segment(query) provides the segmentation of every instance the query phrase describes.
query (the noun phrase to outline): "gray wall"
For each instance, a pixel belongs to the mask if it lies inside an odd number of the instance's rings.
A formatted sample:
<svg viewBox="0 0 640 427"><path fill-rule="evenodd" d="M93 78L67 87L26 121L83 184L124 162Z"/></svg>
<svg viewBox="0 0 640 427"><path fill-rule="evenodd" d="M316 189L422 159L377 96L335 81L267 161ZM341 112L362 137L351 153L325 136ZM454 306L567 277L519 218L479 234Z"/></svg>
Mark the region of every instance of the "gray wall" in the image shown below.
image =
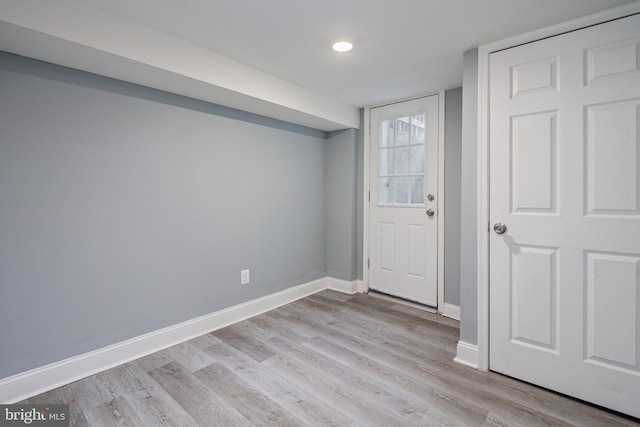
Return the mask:
<svg viewBox="0 0 640 427"><path fill-rule="evenodd" d="M8 54L0 54L0 325L0 378L76 355L293 286L326 275L325 133L284 123L141 87ZM239 286L239 270L251 268L251 285ZM349 133L347 149L356 150Z"/></svg>
<svg viewBox="0 0 640 427"><path fill-rule="evenodd" d="M461 200L460 245L461 249L460 258L460 297L461 309L460 340L470 344L477 344L477 291L478 287L477 266L477 151L478 83L478 52L475 48L464 53L463 63L462 163L461 186Z"/></svg>
<svg viewBox="0 0 640 427"><path fill-rule="evenodd" d="M445 292L445 302L456 306L460 306L460 243L461 163L462 121L462 88L456 88L445 92L445 139L444 144L445 152L444 163L445 211L445 255L445 270L444 274Z"/></svg>
<svg viewBox="0 0 640 427"><path fill-rule="evenodd" d="M364 131L348 130L332 134L5 53L0 55L0 324L11 326L0 330L0 378L73 356L321 277L330 276L349 281L362 278ZM446 91L445 154L446 227L445 232L445 301L458 305L459 286L456 266L461 262L459 280L469 279L469 257L466 253L470 223L455 217L460 210L460 89ZM475 183L475 155L465 146L462 151L462 212L469 214L469 179ZM459 299L467 319L471 291L475 303L475 287L465 286ZM239 286L239 269L251 268L251 285ZM462 322L475 334L475 305L471 318Z"/></svg>
<svg viewBox="0 0 640 427"><path fill-rule="evenodd" d="M326 145L326 205L327 213L326 217L327 225L326 249L327 271L328 276L339 279L350 281L356 280L357 276L357 177L357 131L353 129L334 132L329 134Z"/></svg>

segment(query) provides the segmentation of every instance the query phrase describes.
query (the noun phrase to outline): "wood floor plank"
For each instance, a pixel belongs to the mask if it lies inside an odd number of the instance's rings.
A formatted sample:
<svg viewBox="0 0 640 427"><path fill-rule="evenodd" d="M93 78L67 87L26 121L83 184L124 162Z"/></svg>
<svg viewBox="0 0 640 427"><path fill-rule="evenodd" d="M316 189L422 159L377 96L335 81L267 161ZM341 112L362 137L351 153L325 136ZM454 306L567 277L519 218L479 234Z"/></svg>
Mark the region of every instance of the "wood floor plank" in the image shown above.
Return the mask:
<svg viewBox="0 0 640 427"><path fill-rule="evenodd" d="M252 426L250 422L230 404L215 392L207 387L189 373L175 361L150 372L150 374L192 417L201 426L213 425Z"/></svg>
<svg viewBox="0 0 640 427"><path fill-rule="evenodd" d="M386 386L370 376L363 374L360 370L352 369L332 359L312 350L296 344L282 337L275 337L269 340L269 345L277 349L279 353L284 355L288 358L293 358L319 375L323 376L326 383L343 388L353 395L363 400L377 402L376 411L382 410L385 414L396 417L404 423L417 423L425 414L424 408L413 401L411 396L390 392Z"/></svg>
<svg viewBox="0 0 640 427"><path fill-rule="evenodd" d="M407 327L412 328L412 325L420 328L424 331L431 332L435 331L442 332L444 336L458 336L459 322L448 319L442 316L422 311L423 316L415 316L419 312L416 308L412 311L407 310L403 313L397 308L401 305L397 304L389 306L379 304L379 299L368 297L362 298L363 295L359 295L347 302L358 308L360 312L367 312L391 322L406 322ZM384 317L380 317L380 313L384 313ZM424 320L419 322L418 318ZM410 317L405 315L410 313Z"/></svg>
<svg viewBox="0 0 640 427"><path fill-rule="evenodd" d="M305 388L319 399L331 402L349 416L364 426L396 426L409 425L406 421L379 408L375 402L371 401L368 396L364 397L361 393L353 394L351 389L344 384L337 383L327 380L324 374L294 359L279 354L263 362L264 365L301 387Z"/></svg>
<svg viewBox="0 0 640 427"><path fill-rule="evenodd" d="M390 403L394 409L402 408L406 400L410 408L406 413L413 413L422 414L423 419L426 413L439 419L445 424L462 425L469 425L474 420L483 419L489 412L462 395L441 386L437 387L428 382L415 381L411 377L389 366L377 362L366 356L360 355L345 348L333 344L320 337L300 343L305 347L325 356L329 360L334 361L330 365L335 368L342 367L338 372L338 376L350 378L358 376L360 380L350 380L358 389L370 390L375 394L377 399ZM300 349L290 344L282 348L290 355L301 355ZM310 352L305 352L304 357L300 359L306 363L310 363ZM274 343L279 342L278 337L269 341ZM350 372L358 372L357 376L353 374L349 377ZM414 424L416 420L411 419L410 423ZM318 358L317 354L311 357Z"/></svg>
<svg viewBox="0 0 640 427"><path fill-rule="evenodd" d="M81 427L90 426L90 425L83 412L91 407L74 402L74 393L72 390L71 384L52 390L19 402L19 403L30 404L69 404L69 416L70 426L76 426Z"/></svg>
<svg viewBox="0 0 640 427"><path fill-rule="evenodd" d="M193 345L201 350L205 350L209 347L218 343L222 341L213 335L209 333L195 338L189 341Z"/></svg>
<svg viewBox="0 0 640 427"><path fill-rule="evenodd" d="M437 315L436 317L431 313L421 309L409 306L402 304L396 304L390 307L393 310L416 317L426 319L432 322L441 323L452 327L455 329L459 329L459 321L446 317Z"/></svg>
<svg viewBox="0 0 640 427"><path fill-rule="evenodd" d="M85 411L93 407L111 400L113 396L105 391L101 386L101 382L95 375L74 382L63 387L60 387L29 399L23 403L64 404L70 404L70 421L71 425L86 426L90 425L85 416Z"/></svg>
<svg viewBox="0 0 640 427"><path fill-rule="evenodd" d="M255 387L241 379L220 363L214 363L193 374L211 389L213 389L256 426L283 426L296 427L302 424L301 420L291 414Z"/></svg>
<svg viewBox="0 0 640 427"><path fill-rule="evenodd" d="M411 332L412 337L416 339L427 339L436 344L443 346L456 343L458 330L447 325L425 319L408 316L385 306L381 307L374 305L370 306L358 301L350 300L339 306L320 296L315 297L299 301L299 305L308 306L315 304L317 309L322 309L330 316L336 316L348 320L354 319L364 322L370 329L382 334L400 334L407 335L407 332Z"/></svg>
<svg viewBox="0 0 640 427"><path fill-rule="evenodd" d="M355 331L363 340L380 343L381 345L400 346L411 349L411 351L424 353L434 357L438 356L447 361L452 360L455 356L452 343L442 342L437 342L435 338L421 337L411 334L395 325L387 325L369 316L354 312L345 314L343 309L334 308L322 303L306 301L299 301L286 307L291 316L298 322L305 323L310 327L315 328L319 323L324 332L330 334L333 330L346 331ZM306 315L312 311L318 321Z"/></svg>
<svg viewBox="0 0 640 427"><path fill-rule="evenodd" d="M427 418L437 420L440 424L469 425L475 421L488 417L489 411L458 393L454 394L448 393L442 389L424 382L416 381L413 376L407 374L390 365L386 365L328 341L320 336L302 343L303 345L369 377L384 384L387 389L397 395L401 395L413 400L425 410ZM437 405L432 403L437 401Z"/></svg>
<svg viewBox="0 0 640 427"><path fill-rule="evenodd" d="M312 328L299 327L299 323L291 320L289 316L275 317L270 314L272 313L266 313L250 319L255 323L260 325L274 334L284 335L296 340L301 340L313 337L317 335L317 331Z"/></svg>
<svg viewBox="0 0 640 427"><path fill-rule="evenodd" d="M273 351L266 347L262 342L247 335L248 328L243 328L243 333L233 329L233 325L231 326L214 332L214 335L223 341L237 348L256 360L260 362L269 358L274 355Z"/></svg>
<svg viewBox="0 0 640 427"><path fill-rule="evenodd" d="M193 419L172 397L167 391L163 388L134 361L97 375L102 380L103 386L113 397L123 396L134 410L139 414L141 418L154 425L184 427L197 425Z"/></svg>
<svg viewBox="0 0 640 427"><path fill-rule="evenodd" d="M258 362L231 346L223 343L222 344L210 347L207 351L221 363L241 378L269 396L301 420L305 425L318 426L349 426L354 422L336 408L328 405L303 389L265 368Z"/></svg>
<svg viewBox="0 0 640 427"><path fill-rule="evenodd" d="M333 315L338 315L348 318L355 318L362 319L377 331L384 334L402 334L406 335L409 331L414 339L426 339L430 342L440 347L445 347L458 342L458 329L448 325L423 318L414 318L401 313L389 307L385 304L380 304L377 298L360 299L354 298L341 305L334 304L320 296L314 296L300 303L306 304L312 301L322 305Z"/></svg>
<svg viewBox="0 0 640 427"><path fill-rule="evenodd" d="M136 362L144 371L149 372L160 367L172 362L173 360L166 351L160 351L159 352L153 353L138 359L136 359Z"/></svg>
<svg viewBox="0 0 640 427"><path fill-rule="evenodd" d="M87 419L92 426L111 426L134 427L140 426L144 424L142 420L138 416L136 412L127 402L123 397L118 397L106 403L97 406L87 412Z"/></svg>
<svg viewBox="0 0 640 427"><path fill-rule="evenodd" d="M326 298L329 298L340 302L344 302L349 300L358 294L347 294L342 292L331 290L326 290L322 292L322 296Z"/></svg>
<svg viewBox="0 0 640 427"><path fill-rule="evenodd" d="M260 315L235 324L229 326L225 328L220 332L224 333L231 332L243 336L249 334L256 334L261 337L269 338L275 335L268 329L268 328L261 324L256 322L256 319L260 318ZM217 331L212 334L215 335L219 332Z"/></svg>
<svg viewBox="0 0 640 427"><path fill-rule="evenodd" d="M214 362L214 360L208 354L189 342L185 342L169 348L162 352L173 361L177 362L186 370L191 373L199 370Z"/></svg>

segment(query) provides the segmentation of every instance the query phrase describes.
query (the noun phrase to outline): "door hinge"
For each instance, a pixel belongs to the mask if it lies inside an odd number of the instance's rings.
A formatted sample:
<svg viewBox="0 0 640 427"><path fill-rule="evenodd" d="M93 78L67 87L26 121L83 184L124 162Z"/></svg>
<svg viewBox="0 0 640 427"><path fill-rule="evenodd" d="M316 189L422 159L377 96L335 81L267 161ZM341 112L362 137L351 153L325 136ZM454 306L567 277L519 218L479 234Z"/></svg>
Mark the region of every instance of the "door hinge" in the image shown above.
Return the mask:
<svg viewBox="0 0 640 427"><path fill-rule="evenodd" d="M370 258L368 258L367 261L367 268L370 269Z"/></svg>
<svg viewBox="0 0 640 427"><path fill-rule="evenodd" d="M368 194L368 200L370 203L371 199L371 191L369 191Z"/></svg>

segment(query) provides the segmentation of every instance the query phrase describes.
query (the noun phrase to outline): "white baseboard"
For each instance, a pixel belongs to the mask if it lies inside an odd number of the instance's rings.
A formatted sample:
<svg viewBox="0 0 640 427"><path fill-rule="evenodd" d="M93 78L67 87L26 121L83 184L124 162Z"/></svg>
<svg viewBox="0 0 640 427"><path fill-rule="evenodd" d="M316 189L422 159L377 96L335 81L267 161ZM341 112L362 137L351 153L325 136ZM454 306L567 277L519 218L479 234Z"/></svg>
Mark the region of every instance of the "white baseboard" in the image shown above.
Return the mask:
<svg viewBox="0 0 640 427"><path fill-rule="evenodd" d="M347 292L346 286L335 279L322 278L263 297L133 338L99 349L8 377L0 380L0 403L14 403L133 360L164 349L196 337L257 315L326 289L344 288Z"/></svg>
<svg viewBox="0 0 640 427"><path fill-rule="evenodd" d="M358 280L352 281L348 281L327 277L327 288L333 290L349 294L352 294L364 292L365 291L361 289L364 287L363 282Z"/></svg>
<svg viewBox="0 0 640 427"><path fill-rule="evenodd" d="M460 321L460 307L455 305L450 304L445 302L444 305L442 314L446 317L454 319L458 321Z"/></svg>
<svg viewBox="0 0 640 427"><path fill-rule="evenodd" d="M357 280L357 288L359 293L366 293L370 290L369 289L367 285L366 286L363 280Z"/></svg>
<svg viewBox="0 0 640 427"><path fill-rule="evenodd" d="M473 345L462 341L459 341L457 345L457 354L454 361L467 366L472 367L476 369L478 368L478 349L477 345Z"/></svg>

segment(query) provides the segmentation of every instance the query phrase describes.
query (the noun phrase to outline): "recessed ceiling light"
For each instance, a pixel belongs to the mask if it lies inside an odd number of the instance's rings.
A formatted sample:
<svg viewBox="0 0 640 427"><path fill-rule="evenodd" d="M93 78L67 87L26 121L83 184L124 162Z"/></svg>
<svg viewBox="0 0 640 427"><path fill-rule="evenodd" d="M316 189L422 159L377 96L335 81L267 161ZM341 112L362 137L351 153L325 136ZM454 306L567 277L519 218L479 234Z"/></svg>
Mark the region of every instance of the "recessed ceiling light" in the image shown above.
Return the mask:
<svg viewBox="0 0 640 427"><path fill-rule="evenodd" d="M330 44L332 49L337 52L347 52L353 49L353 44L351 41L344 39L335 39L330 42Z"/></svg>

